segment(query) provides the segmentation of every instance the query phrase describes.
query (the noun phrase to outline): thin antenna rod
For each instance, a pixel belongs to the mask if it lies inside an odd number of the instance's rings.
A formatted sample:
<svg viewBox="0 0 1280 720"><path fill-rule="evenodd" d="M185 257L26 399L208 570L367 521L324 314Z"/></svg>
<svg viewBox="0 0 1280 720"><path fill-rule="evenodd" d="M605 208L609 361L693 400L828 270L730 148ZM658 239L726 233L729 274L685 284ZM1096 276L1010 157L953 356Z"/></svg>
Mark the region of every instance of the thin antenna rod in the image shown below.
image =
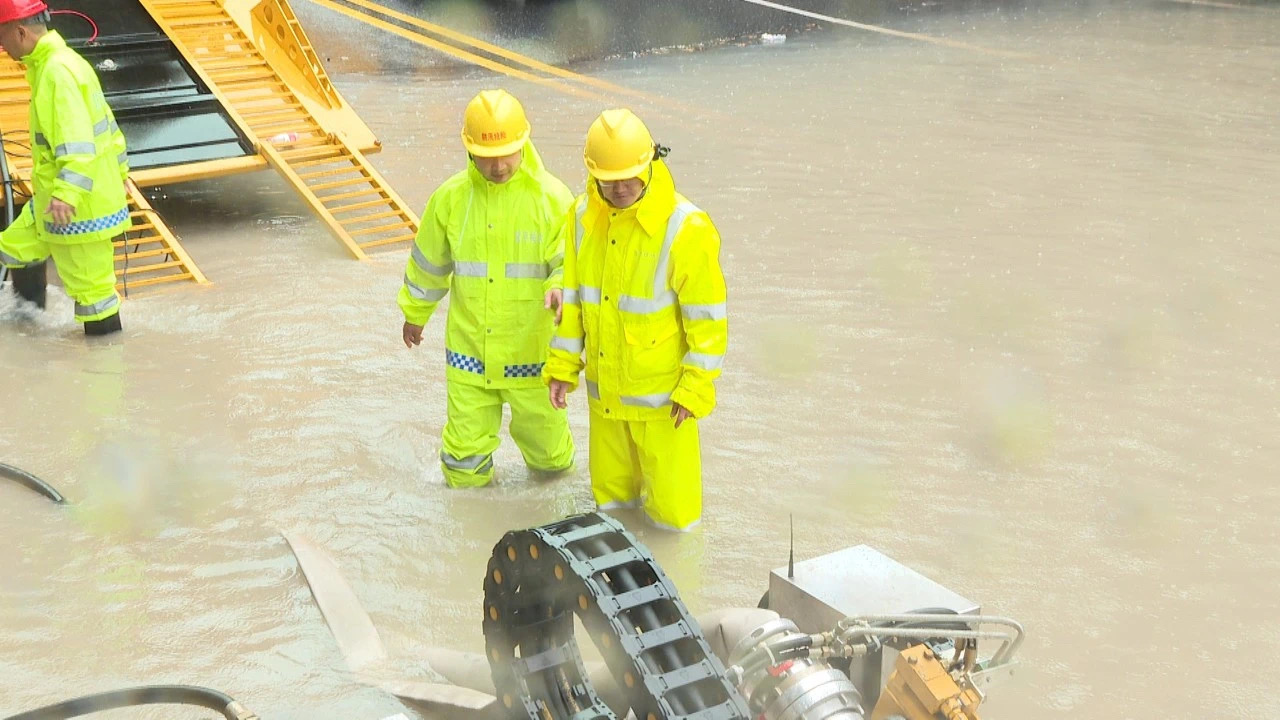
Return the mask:
<svg viewBox="0 0 1280 720"><path fill-rule="evenodd" d="M794 515L790 513L790 541L788 567L788 579L794 580Z"/></svg>

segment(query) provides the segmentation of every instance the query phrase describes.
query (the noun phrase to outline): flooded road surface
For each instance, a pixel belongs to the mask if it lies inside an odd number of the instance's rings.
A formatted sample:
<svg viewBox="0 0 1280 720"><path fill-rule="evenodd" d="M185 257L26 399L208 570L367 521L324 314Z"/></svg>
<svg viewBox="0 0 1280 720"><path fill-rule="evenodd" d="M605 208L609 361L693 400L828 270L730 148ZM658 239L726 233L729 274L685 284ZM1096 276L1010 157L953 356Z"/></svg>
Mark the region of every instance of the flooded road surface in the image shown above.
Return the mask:
<svg viewBox="0 0 1280 720"><path fill-rule="evenodd" d="M1266 717L1280 711L1267 668L1277 642L1280 377L1279 203L1280 11L1140 2L899 19L898 27L1033 56L1019 60L840 29L791 37L785 44L652 55L580 66L579 70L701 108L687 117L661 107L637 106L671 154L677 185L720 224L731 291L731 348L717 413L705 423L706 524L695 534L672 539L621 515L663 562L694 611L754 603L786 556L787 515L794 514L798 558L866 542L1028 629L1019 675L993 691L984 718ZM544 484L528 481L509 439L498 453L499 484L476 492L447 491L436 462L444 409L441 312L419 350L404 350L395 300L406 250L363 264L349 260L282 182L264 173L166 190L156 201L214 285L139 296L125 304L123 341L87 346L72 323L69 300L52 292L53 312L34 321L0 299L0 368L7 385L0 458L54 481L76 504L62 509L15 485L0 486L0 716L79 694L142 683L189 683L224 689L267 719L382 718L405 706L351 678L280 532L306 532L334 554L406 675L424 672L418 649L433 644L480 650L480 584L487 555L504 532L591 508L585 476ZM334 61L331 74L386 146L372 161L415 208L464 160L456 127L467 98L498 81L478 71L382 74ZM581 139L599 104L504 79L524 101L548 166L581 189ZM585 449L586 403L574 396L571 424ZM347 27L335 16L312 34L332 38Z"/></svg>

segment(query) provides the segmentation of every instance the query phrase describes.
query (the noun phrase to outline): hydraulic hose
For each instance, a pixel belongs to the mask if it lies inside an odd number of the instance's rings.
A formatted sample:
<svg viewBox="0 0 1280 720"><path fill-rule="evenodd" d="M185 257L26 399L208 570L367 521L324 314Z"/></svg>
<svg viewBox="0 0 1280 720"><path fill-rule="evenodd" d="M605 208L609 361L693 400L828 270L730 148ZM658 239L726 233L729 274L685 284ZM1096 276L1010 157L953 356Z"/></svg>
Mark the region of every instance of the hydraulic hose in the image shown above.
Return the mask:
<svg viewBox="0 0 1280 720"><path fill-rule="evenodd" d="M144 686L106 692L74 699L8 717L3 720L61 720L114 709L152 704L181 704L198 706L219 712L228 720L257 720L257 716L250 712L228 695L212 689L190 686Z"/></svg>
<svg viewBox="0 0 1280 720"><path fill-rule="evenodd" d="M66 500L62 494L45 481L23 470L7 464L0 463L0 477L11 479L45 496L54 502L60 504L65 504Z"/></svg>
<svg viewBox="0 0 1280 720"><path fill-rule="evenodd" d="M958 618L956 622L939 623L935 620L931 622L927 620L920 621L894 620L875 622L871 624L871 628L885 628L905 630L913 630L922 628L935 629L948 632L965 632L970 630L970 623L961 620L962 616L952 609L940 607L918 608L903 614L910 615L934 616L941 615L952 615ZM927 639L932 641L945 640L945 636L939 636Z"/></svg>
<svg viewBox="0 0 1280 720"><path fill-rule="evenodd" d="M747 676L761 671L773 662L779 662L787 660L808 657L812 646L812 636L806 635L792 635L767 642L760 648L753 652L741 661L742 675Z"/></svg>

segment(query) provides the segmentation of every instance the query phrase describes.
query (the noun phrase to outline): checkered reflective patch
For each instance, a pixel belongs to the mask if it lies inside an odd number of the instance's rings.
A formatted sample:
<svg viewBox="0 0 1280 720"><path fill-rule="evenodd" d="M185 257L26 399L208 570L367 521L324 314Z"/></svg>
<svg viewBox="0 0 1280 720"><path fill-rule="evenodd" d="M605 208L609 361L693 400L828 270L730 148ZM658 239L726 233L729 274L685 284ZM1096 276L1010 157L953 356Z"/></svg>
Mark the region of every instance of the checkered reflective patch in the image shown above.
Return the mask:
<svg viewBox="0 0 1280 720"><path fill-rule="evenodd" d="M537 363L533 364L527 364L507 365L504 369L504 377L508 378L527 377L537 377L541 375L544 363Z"/></svg>
<svg viewBox="0 0 1280 720"><path fill-rule="evenodd" d="M45 228L50 234L59 235L73 235L84 234L112 229L126 221L129 217L128 208L124 208L111 215L89 220L73 222L66 225L56 225L46 221Z"/></svg>
<svg viewBox="0 0 1280 720"><path fill-rule="evenodd" d="M446 349L446 359L447 365L461 370L483 375L485 371L484 364L481 360Z"/></svg>

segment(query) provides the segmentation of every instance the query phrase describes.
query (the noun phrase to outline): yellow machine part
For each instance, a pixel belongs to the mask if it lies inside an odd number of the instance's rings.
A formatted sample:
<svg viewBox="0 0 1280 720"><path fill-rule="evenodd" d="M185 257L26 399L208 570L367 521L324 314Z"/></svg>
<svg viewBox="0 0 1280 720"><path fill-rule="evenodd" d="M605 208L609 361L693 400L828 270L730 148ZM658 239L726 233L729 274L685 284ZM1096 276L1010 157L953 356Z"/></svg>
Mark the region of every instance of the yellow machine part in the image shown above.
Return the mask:
<svg viewBox="0 0 1280 720"><path fill-rule="evenodd" d="M980 720L977 710L982 698L976 690L959 686L933 651L921 643L901 653L895 664L894 672L887 681L879 701L871 715L871 720L884 720L898 715L908 720Z"/></svg>
<svg viewBox="0 0 1280 720"><path fill-rule="evenodd" d="M371 132L335 90L298 21L285 0L139 0L243 132L255 144L261 157L281 174L353 257L364 260L374 248L406 247L416 236L419 219L366 159L363 152L381 148ZM216 174L218 163L203 163L202 176Z"/></svg>

